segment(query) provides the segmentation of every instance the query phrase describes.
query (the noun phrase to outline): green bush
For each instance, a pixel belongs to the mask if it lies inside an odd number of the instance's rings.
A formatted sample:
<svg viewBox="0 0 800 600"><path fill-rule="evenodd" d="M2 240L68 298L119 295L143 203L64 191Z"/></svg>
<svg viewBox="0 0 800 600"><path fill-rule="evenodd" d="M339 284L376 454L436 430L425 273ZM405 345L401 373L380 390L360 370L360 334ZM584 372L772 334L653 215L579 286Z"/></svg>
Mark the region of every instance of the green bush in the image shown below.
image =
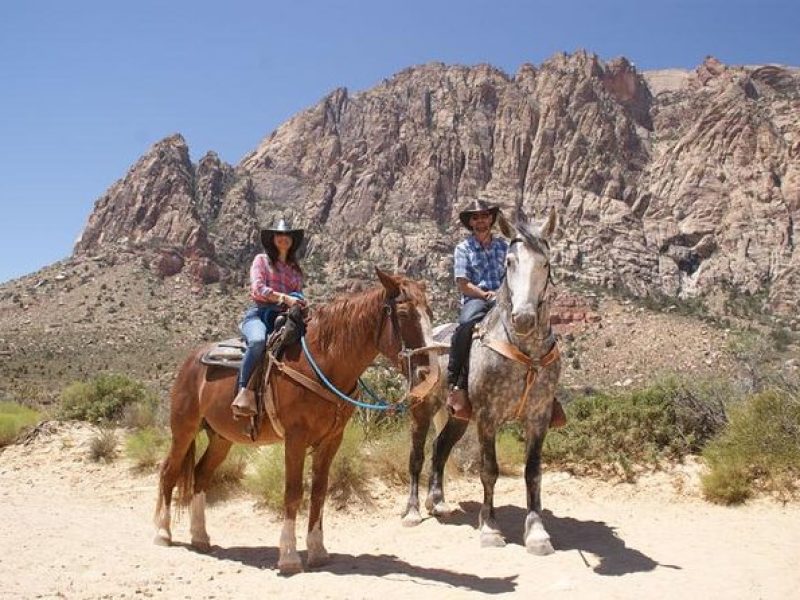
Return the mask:
<svg viewBox="0 0 800 600"><path fill-rule="evenodd" d="M702 477L702 487L705 497L714 502L729 504L742 502L759 489L785 497L792 497L796 491L796 484L800 476L800 399L784 392L769 390L755 395L732 409L728 426L718 437L710 442L703 452L709 471Z"/></svg>
<svg viewBox="0 0 800 600"><path fill-rule="evenodd" d="M110 373L99 375L86 382L75 382L67 386L63 391L61 397L61 406L59 416L63 419L83 420L94 423L113 422L123 417L126 408L137 405L157 405L157 400L151 392L141 383L134 380L123 374Z"/></svg>
<svg viewBox="0 0 800 600"><path fill-rule="evenodd" d="M7 445L13 442L23 430L38 423L41 417L40 413L30 408L14 402L2 401L0 404L0 447Z"/></svg>
<svg viewBox="0 0 800 600"><path fill-rule="evenodd" d="M577 398L567 405L568 425L564 428L550 432L545 440L544 457L548 463L581 474L616 474L627 480L635 479L634 466L656 468L665 460L679 459L687 454L697 451L725 425L725 402L735 394L728 384L717 381L692 381L669 377L643 389L612 395L594 393Z"/></svg>
<svg viewBox="0 0 800 600"><path fill-rule="evenodd" d="M357 425L351 423L347 426L341 445L331 466L328 485L328 499L333 501L337 507L341 507L355 499L368 500L367 488L369 477L362 454L364 435ZM260 449L253 463L253 471L245 478L246 488L256 495L260 505L277 511L283 508L285 479L284 446L280 444ZM307 459L305 465L303 507L307 506L311 480L311 455Z"/></svg>
<svg viewBox="0 0 800 600"><path fill-rule="evenodd" d="M165 430L153 427L149 427L136 431L127 438L125 446L125 454L132 461L135 470L144 471L148 471L157 466L166 453L169 446L169 436Z"/></svg>
<svg viewBox="0 0 800 600"><path fill-rule="evenodd" d="M284 448L283 444L275 444L259 449L253 463L253 471L245 478L245 486L256 496L260 505L278 512L283 506L284 496L284 481L285 477Z"/></svg>

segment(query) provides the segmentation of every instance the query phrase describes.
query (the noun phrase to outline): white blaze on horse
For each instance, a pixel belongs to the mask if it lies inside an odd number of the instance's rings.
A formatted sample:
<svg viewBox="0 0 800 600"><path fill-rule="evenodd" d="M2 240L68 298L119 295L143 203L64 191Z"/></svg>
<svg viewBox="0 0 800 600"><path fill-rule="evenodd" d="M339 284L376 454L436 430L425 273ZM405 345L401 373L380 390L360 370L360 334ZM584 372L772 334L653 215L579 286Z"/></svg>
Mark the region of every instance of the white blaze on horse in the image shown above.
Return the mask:
<svg viewBox="0 0 800 600"><path fill-rule="evenodd" d="M468 392L477 426L480 449L480 473L484 494L479 519L481 545L487 546L505 545L505 541L496 521L493 499L498 470L495 447L496 434L502 425L515 421L522 424L526 442L525 479L528 511L524 525L524 539L528 552L547 555L554 550L541 518L541 452L551 417L561 364L555 338L550 325L548 288L551 281L549 240L556 227L556 212L552 209L542 227L535 228L521 212L515 226L510 225L501 214L498 219L501 231L510 241L506 264L506 277L498 292L496 304L477 327L470 354ZM411 457L409 462L411 481L409 498L403 519L406 526L420 523L418 487L424 456L425 439L433 417L443 406L446 391L441 381L438 389L413 408ZM443 485L444 465L454 445L463 435L468 425L466 421L449 418L434 442L426 507L432 515L445 515L453 510L445 503ZM447 356L440 357L440 369L445 370Z"/></svg>
<svg viewBox="0 0 800 600"><path fill-rule="evenodd" d="M296 547L295 524L303 493L303 468L307 451L312 450L312 475L307 542L309 566L321 565L329 559L323 540L323 507L328 487L329 470L354 407L318 385L314 371L297 344L286 349L281 368L271 370L275 417L281 422L279 427L273 426L272 415L265 419L255 438L251 439L248 420L234 420L230 405L236 390L237 369L204 365L200 360L208 347L198 349L189 356L181 367L171 391L170 425L172 433L171 448L160 469L159 492L156 510L157 543L169 545L172 541L170 508L173 490L177 484L179 504L189 505L191 544L201 550L209 550L210 541L205 522L205 492L215 469L223 462L233 443L257 445L285 442L285 484L283 529L280 535L278 567L282 573L299 572L303 566ZM306 343L319 368L336 388L349 392L355 389L359 377L379 353L398 366L402 365L404 352L427 346L431 339L431 312L427 302L424 284L406 278L377 271L381 286L361 293L349 294L315 310L306 332ZM206 430L210 442L201 459L195 465L195 438L202 425ZM427 361L427 355L419 353L405 363L409 368L420 369Z"/></svg>

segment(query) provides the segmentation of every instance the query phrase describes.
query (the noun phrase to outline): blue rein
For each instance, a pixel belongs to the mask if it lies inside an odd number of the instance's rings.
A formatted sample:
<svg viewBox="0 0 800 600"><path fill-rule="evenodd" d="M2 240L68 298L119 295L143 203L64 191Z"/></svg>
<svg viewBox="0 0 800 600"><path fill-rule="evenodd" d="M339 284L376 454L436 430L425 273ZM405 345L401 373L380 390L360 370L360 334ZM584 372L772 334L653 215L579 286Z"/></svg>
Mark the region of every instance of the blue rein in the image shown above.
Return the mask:
<svg viewBox="0 0 800 600"><path fill-rule="evenodd" d="M305 356L315 373L322 383L333 393L341 399L357 407L371 410L392 411L401 411L405 409L405 406L398 404L390 404L376 395L364 382L360 377L358 380L358 384L365 392L369 396L376 402L375 404L365 403L350 397L342 392L333 385L321 370L314 359L309 350L306 341L305 336L301 336L300 341Z"/></svg>

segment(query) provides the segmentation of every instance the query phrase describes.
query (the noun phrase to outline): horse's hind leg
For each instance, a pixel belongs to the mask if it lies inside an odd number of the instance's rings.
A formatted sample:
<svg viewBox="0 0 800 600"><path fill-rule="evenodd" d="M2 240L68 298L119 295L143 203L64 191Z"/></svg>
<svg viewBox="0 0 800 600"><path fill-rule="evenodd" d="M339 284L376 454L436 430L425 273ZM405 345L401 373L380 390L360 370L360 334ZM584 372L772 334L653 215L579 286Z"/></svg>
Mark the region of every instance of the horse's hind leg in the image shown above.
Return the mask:
<svg viewBox="0 0 800 600"><path fill-rule="evenodd" d="M499 472L496 456L495 434L493 430L488 429L479 422L478 427L478 433L481 457L480 476L484 491L484 498L479 515L479 526L481 546L486 547L503 547L506 543L497 525L493 503L494 497L494 489Z"/></svg>
<svg viewBox="0 0 800 600"><path fill-rule="evenodd" d="M544 434L533 436L529 444L526 463L525 474L527 493L528 513L525 520L524 539L528 552L539 555L545 555L553 553L554 551L549 535L544 527L541 516L541 456Z"/></svg>
<svg viewBox="0 0 800 600"><path fill-rule="evenodd" d="M209 442L206 449L195 469L193 494L189 508L190 520L191 546L202 552L207 552L210 548L210 539L206 530L205 517L205 505L206 493L215 470L225 460L232 445L230 441L224 438L208 428L206 430Z"/></svg>
<svg viewBox="0 0 800 600"><path fill-rule="evenodd" d="M307 545L308 553L307 561L309 567L316 567L326 564L330 558L324 545L323 532L323 518L324 504L327 492L330 468L334 457L341 443L343 431L338 434L324 441L314 451L312 462L312 478L309 513Z"/></svg>
<svg viewBox="0 0 800 600"><path fill-rule="evenodd" d="M179 490L185 490L191 483L193 477L194 461L194 439L199 423L186 422L177 427L173 424L171 445L169 451L160 468L158 498L155 514L155 522L157 530L154 542L159 545L170 545L172 540L171 533L171 504L174 487L179 484Z"/></svg>
<svg viewBox="0 0 800 600"><path fill-rule="evenodd" d="M444 469L447 460L454 445L464 434L468 426L468 421L450 418L445 426L434 441L428 493L425 504L429 513L435 516L443 516L452 513L453 509L445 502L443 485Z"/></svg>
<svg viewBox="0 0 800 600"><path fill-rule="evenodd" d="M407 526L417 526L422 520L419 510L419 480L425 456L425 441L430 427L432 407L426 403L412 408L412 427L411 436L412 440L409 460L410 490L406 508L402 516L402 525Z"/></svg>

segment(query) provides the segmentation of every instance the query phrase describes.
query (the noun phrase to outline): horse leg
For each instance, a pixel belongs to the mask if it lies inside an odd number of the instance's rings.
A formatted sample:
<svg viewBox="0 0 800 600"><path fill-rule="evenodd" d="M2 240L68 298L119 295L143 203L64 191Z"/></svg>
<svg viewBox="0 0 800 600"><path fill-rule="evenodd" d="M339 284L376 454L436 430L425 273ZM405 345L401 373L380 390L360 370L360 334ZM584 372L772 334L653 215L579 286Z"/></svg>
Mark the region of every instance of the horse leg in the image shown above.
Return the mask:
<svg viewBox="0 0 800 600"><path fill-rule="evenodd" d="M208 488L213 474L217 467L225 460L233 443L209 429L206 429L209 441L206 449L195 469L195 481L192 498L189 509L190 521L191 545L200 552L208 552L210 548L210 539L206 530L205 515L205 506L206 492Z"/></svg>
<svg viewBox="0 0 800 600"><path fill-rule="evenodd" d="M425 456L425 444L431 421L431 406L424 402L411 409L412 423L411 436L412 440L409 460L410 490L406 508L402 516L402 524L408 527L418 525L422 520L419 509L419 480Z"/></svg>
<svg viewBox="0 0 800 600"><path fill-rule="evenodd" d="M544 438L544 434L534 434L530 441L527 456L525 472L528 512L525 522L524 537L526 549L531 553L539 555L546 555L554 552L549 535L544 527L541 516L541 455Z"/></svg>
<svg viewBox="0 0 800 600"><path fill-rule="evenodd" d="M194 439L199 423L199 417L196 424L189 419L178 426L172 425L172 439L169 451L160 468L159 483L159 494L154 518L157 530L154 543L167 546L171 544L171 505L174 486L179 485L180 497L192 486L194 463ZM183 497L178 498L183 501Z"/></svg>
<svg viewBox="0 0 800 600"><path fill-rule="evenodd" d="M285 484L284 507L284 522L279 544L279 557L278 564L279 572L286 575L301 572L303 568L302 562L296 548L296 519L302 498L303 488L303 470L306 446L305 440L288 431L285 440Z"/></svg>
<svg viewBox="0 0 800 600"><path fill-rule="evenodd" d="M309 513L307 544L308 553L307 562L309 567L316 567L326 564L330 558L324 546L323 535L323 512L328 486L329 473L332 462L341 443L343 431L337 435L323 442L315 449L312 461L312 478Z"/></svg>
<svg viewBox="0 0 800 600"><path fill-rule="evenodd" d="M493 503L494 489L499 472L496 456L495 430L488 430L479 420L478 425L478 433L481 456L480 476L484 491L484 498L479 515L479 526L481 546L486 547L503 547L506 543L500 531L496 521Z"/></svg>
<svg viewBox="0 0 800 600"><path fill-rule="evenodd" d="M454 509L445 502L443 485L444 469L447 460L454 445L464 434L470 422L460 419L450 418L445 426L436 438L433 445L433 449L428 493L425 504L429 513L435 516L445 516L452 513Z"/></svg>

